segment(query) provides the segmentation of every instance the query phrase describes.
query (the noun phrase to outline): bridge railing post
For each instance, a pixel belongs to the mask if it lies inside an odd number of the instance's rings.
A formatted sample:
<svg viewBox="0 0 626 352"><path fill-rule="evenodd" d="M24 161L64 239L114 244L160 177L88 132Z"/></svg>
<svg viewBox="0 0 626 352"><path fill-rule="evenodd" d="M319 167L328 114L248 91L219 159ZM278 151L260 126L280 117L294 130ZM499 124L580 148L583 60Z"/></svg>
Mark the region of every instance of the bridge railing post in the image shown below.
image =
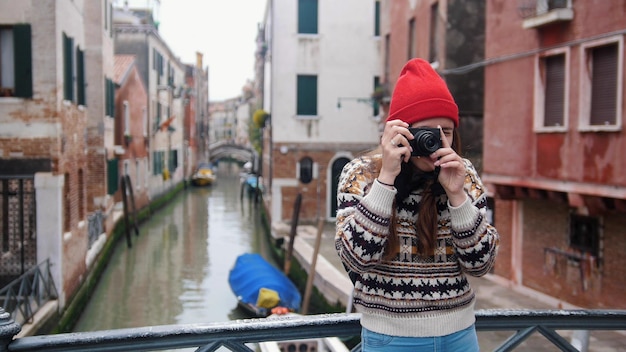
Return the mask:
<svg viewBox="0 0 626 352"><path fill-rule="evenodd" d="M16 334L18 334L21 330L21 326L12 319L10 314L0 307L0 352L8 352L8 346L11 342Z"/></svg>

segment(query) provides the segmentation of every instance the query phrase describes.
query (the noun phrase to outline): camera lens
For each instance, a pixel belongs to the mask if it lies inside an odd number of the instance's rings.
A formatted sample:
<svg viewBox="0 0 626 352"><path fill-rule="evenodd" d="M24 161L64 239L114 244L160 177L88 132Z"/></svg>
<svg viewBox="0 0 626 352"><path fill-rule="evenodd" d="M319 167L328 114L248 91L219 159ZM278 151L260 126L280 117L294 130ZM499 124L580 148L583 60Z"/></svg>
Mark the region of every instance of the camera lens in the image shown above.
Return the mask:
<svg viewBox="0 0 626 352"><path fill-rule="evenodd" d="M412 143L413 151L412 156L427 156L431 154L441 147L441 141L438 129L434 128L416 128L414 129L410 129L413 134L415 138L411 141Z"/></svg>

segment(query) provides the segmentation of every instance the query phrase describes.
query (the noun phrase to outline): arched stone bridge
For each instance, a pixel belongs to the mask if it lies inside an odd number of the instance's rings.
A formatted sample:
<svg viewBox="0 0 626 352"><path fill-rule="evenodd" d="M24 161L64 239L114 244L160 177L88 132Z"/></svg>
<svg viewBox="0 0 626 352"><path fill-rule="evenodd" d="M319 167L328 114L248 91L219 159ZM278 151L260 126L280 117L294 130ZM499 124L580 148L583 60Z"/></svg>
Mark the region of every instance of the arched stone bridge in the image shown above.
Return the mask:
<svg viewBox="0 0 626 352"><path fill-rule="evenodd" d="M219 141L209 145L209 161L212 163L222 158L229 157L242 162L251 161L253 164L257 162L258 156L257 152L254 149L237 144L226 141Z"/></svg>

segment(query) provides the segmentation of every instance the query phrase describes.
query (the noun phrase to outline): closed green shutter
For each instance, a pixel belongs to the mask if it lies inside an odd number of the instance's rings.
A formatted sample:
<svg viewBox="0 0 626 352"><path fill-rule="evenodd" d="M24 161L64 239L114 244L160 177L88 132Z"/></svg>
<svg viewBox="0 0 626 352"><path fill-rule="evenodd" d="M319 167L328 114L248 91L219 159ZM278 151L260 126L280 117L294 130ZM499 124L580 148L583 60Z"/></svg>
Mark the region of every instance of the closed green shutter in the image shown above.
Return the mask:
<svg viewBox="0 0 626 352"><path fill-rule="evenodd" d="M317 76L313 75L298 75L297 80L297 115L317 115Z"/></svg>
<svg viewBox="0 0 626 352"><path fill-rule="evenodd" d="M109 99L108 103L109 105L108 107L110 114L111 117L114 118L115 112L115 86L114 82L110 79L107 80L108 85L108 89Z"/></svg>
<svg viewBox="0 0 626 352"><path fill-rule="evenodd" d="M375 10L374 29L374 34L376 37L380 36L380 1L376 1L375 4Z"/></svg>
<svg viewBox="0 0 626 352"><path fill-rule="evenodd" d="M298 33L303 34L318 34L318 0L298 0Z"/></svg>
<svg viewBox="0 0 626 352"><path fill-rule="evenodd" d="M85 82L84 59L84 52L77 47L76 50L77 74L77 104L80 105L86 106Z"/></svg>
<svg viewBox="0 0 626 352"><path fill-rule="evenodd" d="M105 115L114 118L115 106L114 96L115 92L115 88L114 84L111 79L107 78L105 78Z"/></svg>
<svg viewBox="0 0 626 352"><path fill-rule="evenodd" d="M119 178L118 159L111 159L107 161L107 194L110 195L114 194L118 189L119 185L118 180Z"/></svg>
<svg viewBox="0 0 626 352"><path fill-rule="evenodd" d="M373 100L373 116L378 116L380 112L380 108L379 103L377 100ZM382 89L380 86L380 80L379 76L375 76L374 79L374 92L375 92L380 89Z"/></svg>
<svg viewBox="0 0 626 352"><path fill-rule="evenodd" d="M73 93L73 39L69 37L63 32L63 42L64 74L64 100L73 101L74 96Z"/></svg>
<svg viewBox="0 0 626 352"><path fill-rule="evenodd" d="M15 97L31 98L33 96L32 79L32 59L31 36L31 28L29 24L18 24L13 27L14 42L15 82Z"/></svg>

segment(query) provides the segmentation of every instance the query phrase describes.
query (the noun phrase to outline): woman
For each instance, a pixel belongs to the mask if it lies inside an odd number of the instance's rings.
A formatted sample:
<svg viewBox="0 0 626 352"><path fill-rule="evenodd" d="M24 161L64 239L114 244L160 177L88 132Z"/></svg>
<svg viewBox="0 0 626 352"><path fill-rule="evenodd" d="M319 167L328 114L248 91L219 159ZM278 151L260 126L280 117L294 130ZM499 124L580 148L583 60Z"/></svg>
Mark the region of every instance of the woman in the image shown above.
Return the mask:
<svg viewBox="0 0 626 352"><path fill-rule="evenodd" d="M354 305L361 314L363 351L478 351L474 311L475 296L465 275L482 276L494 265L499 239L497 231L486 219L486 192L471 162L458 155L459 138L456 129L459 125L458 108L445 83L426 61L414 58L405 65L397 82L379 148L373 153L353 160L345 166L339 180L336 249L355 286ZM424 137L423 130L412 130L426 127L439 134Z"/></svg>

